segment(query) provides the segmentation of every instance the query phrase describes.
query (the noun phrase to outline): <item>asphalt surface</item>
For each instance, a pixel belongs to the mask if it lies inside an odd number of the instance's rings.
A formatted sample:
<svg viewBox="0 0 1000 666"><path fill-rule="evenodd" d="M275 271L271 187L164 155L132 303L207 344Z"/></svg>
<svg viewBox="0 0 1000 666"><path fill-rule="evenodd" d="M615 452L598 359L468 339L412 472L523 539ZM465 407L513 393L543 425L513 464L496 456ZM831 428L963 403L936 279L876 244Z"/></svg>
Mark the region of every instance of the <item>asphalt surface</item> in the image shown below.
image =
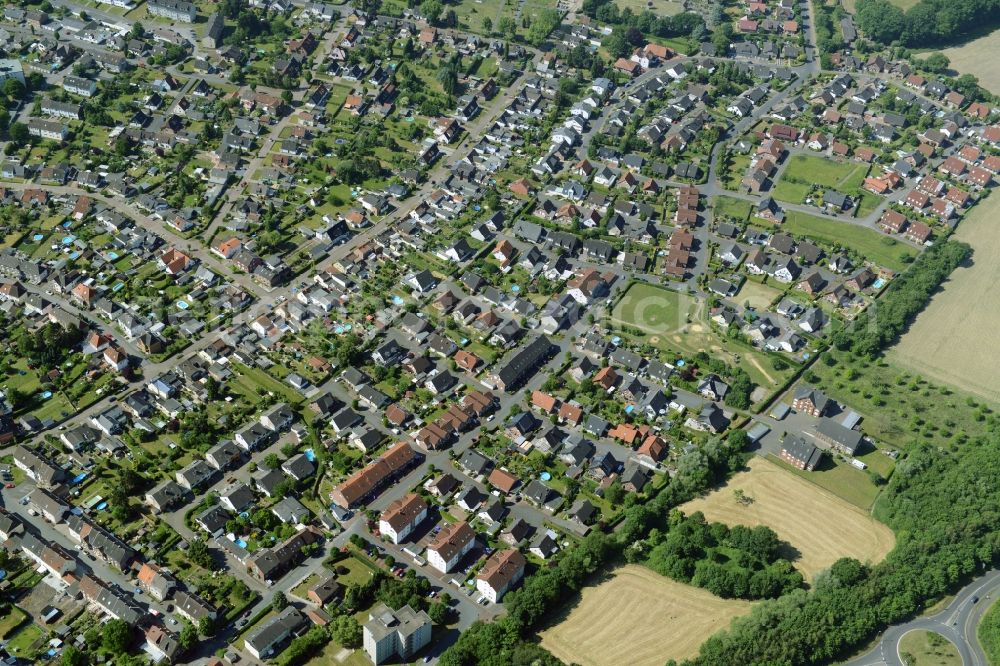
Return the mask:
<svg viewBox="0 0 1000 666"><path fill-rule="evenodd" d="M865 654L842 663L842 666L906 666L899 653L899 643L905 635L914 631L930 631L942 635L956 646L964 666L988 666L989 662L978 640L976 633L981 619L1000 592L1000 570L991 570L964 586L946 607L933 615L918 617L906 623L890 627L883 633L880 641L874 648Z"/></svg>

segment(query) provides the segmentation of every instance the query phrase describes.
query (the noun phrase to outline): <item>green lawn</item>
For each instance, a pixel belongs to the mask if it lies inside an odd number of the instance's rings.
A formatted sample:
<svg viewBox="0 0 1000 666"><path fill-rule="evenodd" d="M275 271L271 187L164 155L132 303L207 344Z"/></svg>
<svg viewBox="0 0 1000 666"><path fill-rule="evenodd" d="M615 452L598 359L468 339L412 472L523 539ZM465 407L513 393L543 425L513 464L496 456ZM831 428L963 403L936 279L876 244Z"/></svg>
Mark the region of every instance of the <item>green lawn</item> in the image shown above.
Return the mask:
<svg viewBox="0 0 1000 666"><path fill-rule="evenodd" d="M809 238L823 244L843 247L854 251L881 266L898 272L903 270L912 258L919 254L917 249L870 228L834 219L814 216L796 211L787 211L785 220L782 226L783 230L791 234Z"/></svg>
<svg viewBox="0 0 1000 666"><path fill-rule="evenodd" d="M995 664L1000 662L1000 603L993 601L991 606L981 620L977 630L977 634L980 641L986 654L988 663Z"/></svg>
<svg viewBox="0 0 1000 666"><path fill-rule="evenodd" d="M260 368L253 368L237 363L233 367L240 374L236 381L246 390L242 392L249 396L253 396L258 388L263 388L278 395L286 402L294 406L303 402L304 398L290 386L283 383Z"/></svg>
<svg viewBox="0 0 1000 666"><path fill-rule="evenodd" d="M790 160L772 194L775 199L791 203L803 203L814 186L833 189L861 200L859 214L864 215L878 205L880 198L861 189L863 182L869 171L869 165L851 161L839 162L828 158L809 155L793 155Z"/></svg>
<svg viewBox="0 0 1000 666"><path fill-rule="evenodd" d="M868 164L850 161L837 161L824 157L797 154L792 156L782 176L782 181L787 180L794 182L801 182L833 188L850 188L860 186L869 169Z"/></svg>
<svg viewBox="0 0 1000 666"><path fill-rule="evenodd" d="M33 650L32 646L45 637L45 634L40 628L33 624L26 626L15 634L7 643L7 650L14 656L19 657L19 659L31 662L37 650Z"/></svg>
<svg viewBox="0 0 1000 666"><path fill-rule="evenodd" d="M725 196L720 196L715 198L713 206L714 218L717 223L723 218L728 218L737 222L743 222L747 220L753 208L752 204L744 200Z"/></svg>
<svg viewBox="0 0 1000 666"><path fill-rule="evenodd" d="M927 631L912 631L904 635L898 646L899 653L903 658L904 663L913 666L961 666L963 662L955 645L938 633Z"/></svg>
<svg viewBox="0 0 1000 666"><path fill-rule="evenodd" d="M652 332L662 332L669 335L681 329L697 315L698 301L693 297L679 292L636 282L616 305L613 312L613 317L621 322Z"/></svg>
<svg viewBox="0 0 1000 666"><path fill-rule="evenodd" d="M770 286L762 284L753 280L748 279L743 284L733 300L734 302L742 304L747 303L752 307L759 310L767 310L772 303L785 292Z"/></svg>
<svg viewBox="0 0 1000 666"><path fill-rule="evenodd" d="M21 626L27 617L27 614L20 608L13 606L8 614L0 619L0 639L6 638L13 630Z"/></svg>
<svg viewBox="0 0 1000 666"><path fill-rule="evenodd" d="M785 469L825 489L852 504L866 511L870 509L880 491L870 478L867 473L839 460L838 456L827 454L817 468L810 472L797 469L773 455L768 456L769 460L781 466Z"/></svg>
<svg viewBox="0 0 1000 666"><path fill-rule="evenodd" d="M368 581L374 571L370 565L357 557L351 556L333 564L331 568L344 567L348 569L348 574L337 574L337 582L346 587L352 584L359 584Z"/></svg>

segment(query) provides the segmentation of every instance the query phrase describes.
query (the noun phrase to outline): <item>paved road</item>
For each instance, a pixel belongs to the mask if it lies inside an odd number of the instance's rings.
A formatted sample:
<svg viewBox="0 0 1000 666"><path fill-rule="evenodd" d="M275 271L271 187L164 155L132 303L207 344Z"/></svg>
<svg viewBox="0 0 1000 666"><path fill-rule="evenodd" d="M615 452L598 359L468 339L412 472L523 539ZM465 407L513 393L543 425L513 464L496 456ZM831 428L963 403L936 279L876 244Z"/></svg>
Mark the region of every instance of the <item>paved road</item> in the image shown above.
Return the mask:
<svg viewBox="0 0 1000 666"><path fill-rule="evenodd" d="M976 634L979 623L992 601L1000 594L1000 570L991 570L965 586L945 608L934 615L919 617L907 623L893 626L885 631L878 645L866 654L845 662L841 666L905 666L899 654L899 641L909 632L923 630L939 633L952 642L958 650L964 666L988 666L989 662L979 642Z"/></svg>

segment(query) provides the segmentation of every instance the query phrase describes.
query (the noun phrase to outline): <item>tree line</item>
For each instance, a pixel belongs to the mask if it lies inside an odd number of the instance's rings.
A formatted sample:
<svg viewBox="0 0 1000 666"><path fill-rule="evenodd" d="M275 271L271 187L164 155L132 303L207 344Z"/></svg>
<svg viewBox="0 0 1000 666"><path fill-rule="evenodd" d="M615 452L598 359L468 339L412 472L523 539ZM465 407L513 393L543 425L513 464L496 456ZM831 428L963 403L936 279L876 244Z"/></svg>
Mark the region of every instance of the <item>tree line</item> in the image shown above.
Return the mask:
<svg viewBox="0 0 1000 666"><path fill-rule="evenodd" d="M905 11L888 0L860 0L857 4L857 25L869 39L886 45L896 42L908 47L923 48L952 42L1000 22L1000 0L921 0Z"/></svg>
<svg viewBox="0 0 1000 666"><path fill-rule="evenodd" d="M838 332L832 339L834 345L841 350L849 350L857 355L872 358L896 341L951 273L971 256L971 246L957 241L947 241L935 245L921 254L905 273L895 278L881 298L858 317L852 325Z"/></svg>

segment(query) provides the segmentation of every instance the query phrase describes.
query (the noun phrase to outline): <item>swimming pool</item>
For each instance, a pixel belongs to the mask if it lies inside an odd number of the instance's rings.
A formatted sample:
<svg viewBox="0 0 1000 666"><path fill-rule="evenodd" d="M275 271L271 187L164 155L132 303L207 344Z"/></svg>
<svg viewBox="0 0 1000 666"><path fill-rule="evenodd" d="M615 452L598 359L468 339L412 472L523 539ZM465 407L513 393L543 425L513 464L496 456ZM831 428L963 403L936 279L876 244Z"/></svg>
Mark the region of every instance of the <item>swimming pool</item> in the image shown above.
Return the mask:
<svg viewBox="0 0 1000 666"><path fill-rule="evenodd" d="M51 398L52 394L52 392L47 390L41 393L41 398L43 399L47 399Z"/></svg>
<svg viewBox="0 0 1000 666"><path fill-rule="evenodd" d="M549 481L551 478L551 474L548 472L542 472L540 475L540 479L543 481Z"/></svg>
<svg viewBox="0 0 1000 666"><path fill-rule="evenodd" d="M311 462L315 462L315 454L312 448L304 450L304 454L307 460Z"/></svg>
<svg viewBox="0 0 1000 666"><path fill-rule="evenodd" d="M237 538L233 540L235 544L242 548L246 549L247 547L247 543L244 539L240 538Z"/></svg>
<svg viewBox="0 0 1000 666"><path fill-rule="evenodd" d="M873 288L877 290L877 289L881 289L885 284L885 280L882 278L877 278L873 283Z"/></svg>
<svg viewBox="0 0 1000 666"><path fill-rule="evenodd" d="M62 240L62 244L67 245L68 245L72 244L74 240L75 240L73 236L64 236Z"/></svg>
<svg viewBox="0 0 1000 666"><path fill-rule="evenodd" d="M34 234L32 238L33 238L33 241L38 242L42 241L45 237L44 234Z"/></svg>
<svg viewBox="0 0 1000 666"><path fill-rule="evenodd" d="M185 301L181 300L176 303L177 307L182 310L186 310L190 307L188 303Z"/></svg>

